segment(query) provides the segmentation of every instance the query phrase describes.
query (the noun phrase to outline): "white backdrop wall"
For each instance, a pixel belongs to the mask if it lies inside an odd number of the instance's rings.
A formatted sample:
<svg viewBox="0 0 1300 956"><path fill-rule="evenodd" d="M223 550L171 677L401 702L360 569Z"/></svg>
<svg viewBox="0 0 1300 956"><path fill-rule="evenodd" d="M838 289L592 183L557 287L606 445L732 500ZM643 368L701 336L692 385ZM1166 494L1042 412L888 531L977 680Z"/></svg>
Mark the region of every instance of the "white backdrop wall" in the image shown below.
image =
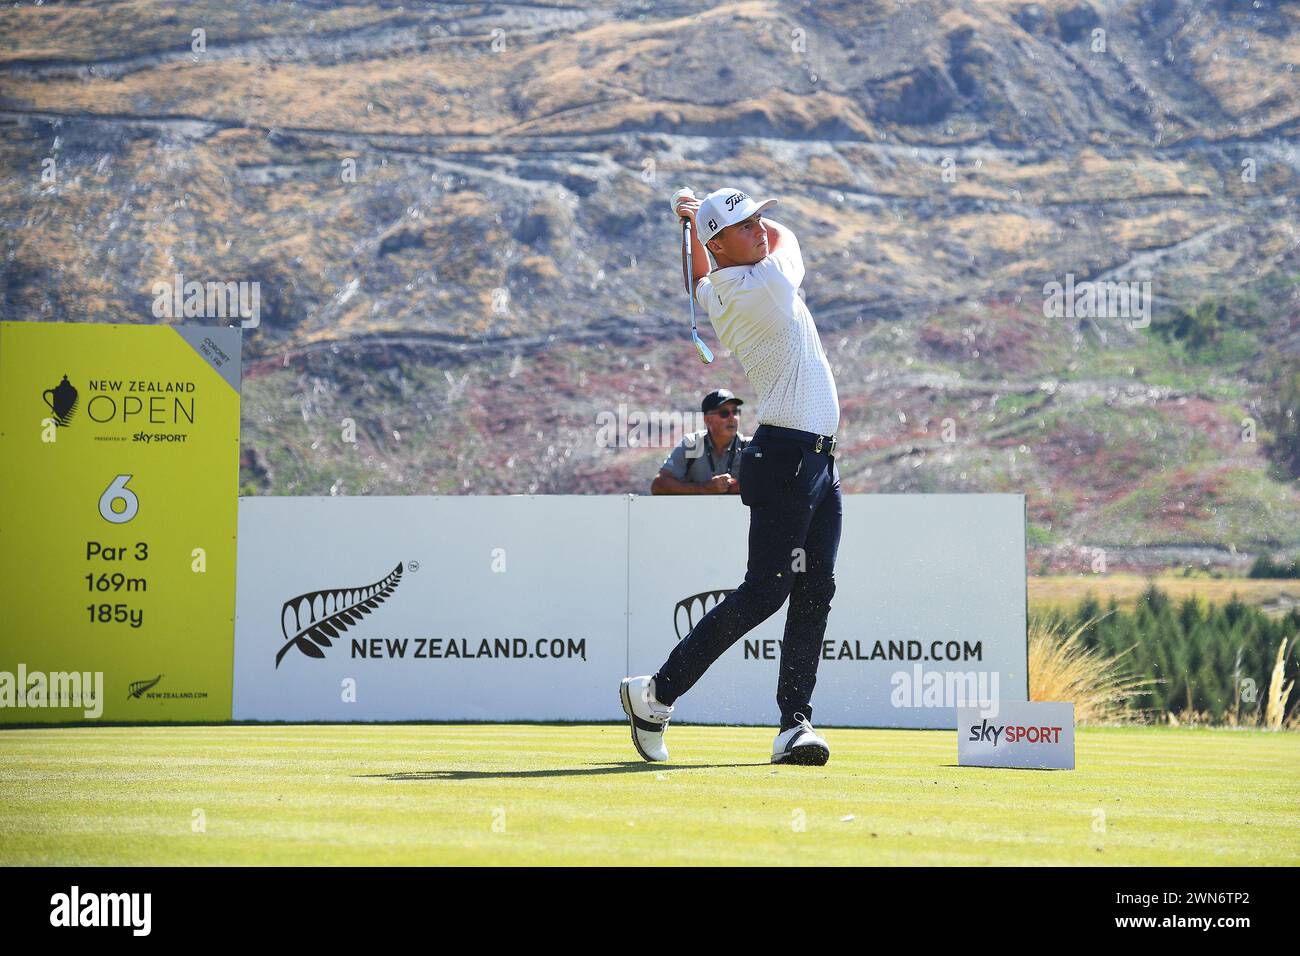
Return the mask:
<svg viewBox="0 0 1300 956"><path fill-rule="evenodd" d="M619 720L618 681L627 674L652 673L704 612L744 579L749 511L735 497L459 496L455 497L241 498L235 647L234 718L272 720ZM1026 573L1024 496L1018 495L847 495L833 600L814 699L815 721L825 725L952 728L957 693L1026 700ZM677 707L680 722L770 724L776 722L775 687L785 609L728 650Z"/></svg>
<svg viewBox="0 0 1300 956"><path fill-rule="evenodd" d="M626 663L627 502L623 497L432 497L241 498L236 616L234 718L299 720L528 719L600 719L618 716L617 684ZM390 595L313 658L291 647L277 667L275 658L295 631L281 626L283 603L299 594L330 588L356 588L382 580L401 564L404 573ZM347 701L347 679L354 681L355 701Z"/></svg>

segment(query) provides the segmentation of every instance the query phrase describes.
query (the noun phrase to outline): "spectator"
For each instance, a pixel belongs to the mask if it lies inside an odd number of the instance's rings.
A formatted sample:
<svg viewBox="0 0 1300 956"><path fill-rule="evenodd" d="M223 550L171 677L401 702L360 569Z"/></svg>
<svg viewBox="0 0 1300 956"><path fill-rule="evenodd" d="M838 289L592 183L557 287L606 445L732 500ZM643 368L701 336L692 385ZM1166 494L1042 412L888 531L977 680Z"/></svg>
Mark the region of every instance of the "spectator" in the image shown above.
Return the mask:
<svg viewBox="0 0 1300 956"><path fill-rule="evenodd" d="M738 494L740 489L737 473L740 452L749 442L739 431L740 406L744 403L728 390L718 389L705 396L701 405L707 429L685 435L666 460L651 486L651 493L657 495L703 494Z"/></svg>

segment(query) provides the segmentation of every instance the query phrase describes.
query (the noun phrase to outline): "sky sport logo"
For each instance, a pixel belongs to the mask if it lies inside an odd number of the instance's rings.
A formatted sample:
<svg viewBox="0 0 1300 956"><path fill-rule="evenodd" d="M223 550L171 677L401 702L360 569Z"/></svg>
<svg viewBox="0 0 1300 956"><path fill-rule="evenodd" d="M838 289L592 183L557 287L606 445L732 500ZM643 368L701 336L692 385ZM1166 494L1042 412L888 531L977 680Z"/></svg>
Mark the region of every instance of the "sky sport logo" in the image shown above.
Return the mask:
<svg viewBox="0 0 1300 956"><path fill-rule="evenodd" d="M1061 726L993 725L985 718L979 725L970 725L968 742L989 742L996 748L1000 743L1056 744L1060 743Z"/></svg>
<svg viewBox="0 0 1300 956"><path fill-rule="evenodd" d="M77 885L73 885L68 893L56 893L50 899L51 906L50 925L54 927L130 927L135 937L148 936L151 931L151 893L82 893Z"/></svg>
<svg viewBox="0 0 1300 956"><path fill-rule="evenodd" d="M401 582L404 567L400 561L393 571L380 581L358 588L338 588L310 591L284 601L281 612L281 626L285 642L276 656L276 669L290 648L296 648L307 657L321 659L325 656L323 648L331 648L333 640L379 607L395 590Z"/></svg>

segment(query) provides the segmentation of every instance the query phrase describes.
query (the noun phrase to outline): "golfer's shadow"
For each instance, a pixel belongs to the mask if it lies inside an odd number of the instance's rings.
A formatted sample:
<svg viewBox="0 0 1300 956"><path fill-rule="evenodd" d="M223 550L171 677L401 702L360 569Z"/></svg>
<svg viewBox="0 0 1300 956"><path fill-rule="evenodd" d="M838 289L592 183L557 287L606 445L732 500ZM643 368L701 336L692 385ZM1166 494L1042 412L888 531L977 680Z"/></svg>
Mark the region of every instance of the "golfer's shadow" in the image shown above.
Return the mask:
<svg viewBox="0 0 1300 956"><path fill-rule="evenodd" d="M628 761L624 762L588 764L587 768L571 768L544 770L504 771L438 770L356 775L360 778L380 779L398 782L418 781L501 780L514 780L615 774L656 772L661 773L683 770L770 766L768 763L695 764L669 766L647 763L643 761Z"/></svg>

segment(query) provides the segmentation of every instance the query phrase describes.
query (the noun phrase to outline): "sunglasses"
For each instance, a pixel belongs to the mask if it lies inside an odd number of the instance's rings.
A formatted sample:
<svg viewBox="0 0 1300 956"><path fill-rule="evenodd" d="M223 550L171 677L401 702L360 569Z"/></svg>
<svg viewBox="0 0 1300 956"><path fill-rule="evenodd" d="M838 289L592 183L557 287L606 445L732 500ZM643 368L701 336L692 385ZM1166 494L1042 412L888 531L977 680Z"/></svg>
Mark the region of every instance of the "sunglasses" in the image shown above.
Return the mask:
<svg viewBox="0 0 1300 956"><path fill-rule="evenodd" d="M734 415L739 418L741 412L739 408L730 409L724 408L709 413L717 416L720 418L725 420Z"/></svg>

